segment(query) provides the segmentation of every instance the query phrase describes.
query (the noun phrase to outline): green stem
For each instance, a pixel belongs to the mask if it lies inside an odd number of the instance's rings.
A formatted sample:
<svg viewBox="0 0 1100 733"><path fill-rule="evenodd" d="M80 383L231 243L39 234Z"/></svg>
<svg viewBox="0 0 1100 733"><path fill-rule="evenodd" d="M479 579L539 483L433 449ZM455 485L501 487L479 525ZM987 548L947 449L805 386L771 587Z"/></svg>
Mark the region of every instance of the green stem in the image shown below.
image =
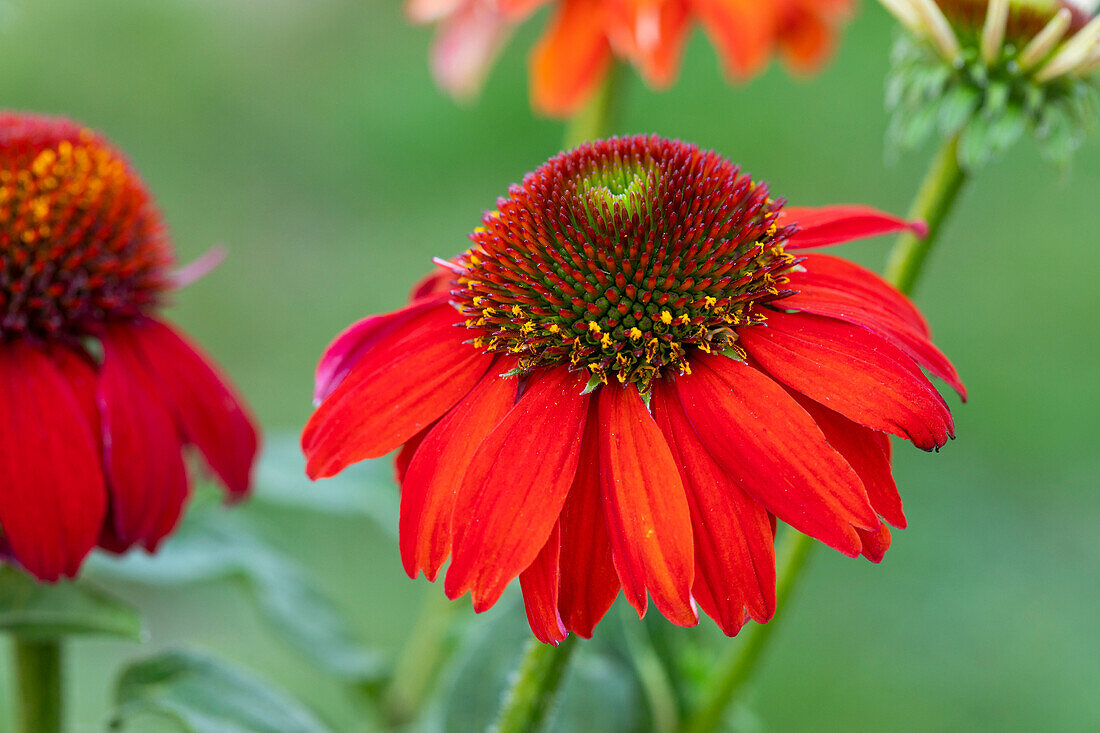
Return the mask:
<svg viewBox="0 0 1100 733"><path fill-rule="evenodd" d="M534 640L530 642L516 679L505 699L493 729L497 733L532 733L538 730L545 720L548 712L555 699L572 653L576 645L576 636L571 634L555 647Z"/></svg>
<svg viewBox="0 0 1100 733"><path fill-rule="evenodd" d="M777 616L767 623L754 625L745 631L745 636L739 645L732 647L716 666L713 682L700 705L685 727L686 733L704 733L720 729L727 707L751 676L781 616ZM788 530L777 552L778 578L776 593L778 609L786 610L787 604L814 546L812 538L794 530Z"/></svg>
<svg viewBox="0 0 1100 733"><path fill-rule="evenodd" d="M904 293L910 293L941 230L942 225L957 201L967 175L958 162L958 136L946 140L931 164L910 210L910 219L923 219L929 227L923 240L908 232L899 237L889 257L885 278ZM755 671L763 651L775 628L777 619L746 631L746 638L718 663L714 676L715 681L685 728L688 733L708 733L719 728L727 707ZM814 544L812 538L792 530L788 532L777 554L778 563L777 607L783 610L803 571Z"/></svg>
<svg viewBox="0 0 1100 733"><path fill-rule="evenodd" d="M62 682L60 642L55 640L33 641L16 637L14 641L14 652L17 681L17 730L21 733L59 733L62 728Z"/></svg>
<svg viewBox="0 0 1100 733"><path fill-rule="evenodd" d="M936 156L921 186L910 210L910 219L923 219L928 225L928 235L922 239L909 232L900 236L889 258L885 278L903 292L911 292L929 253L938 238L943 222L957 200L967 176L958 161L958 136L946 141Z"/></svg>
<svg viewBox="0 0 1100 733"><path fill-rule="evenodd" d="M623 96L623 83L626 71L619 63L613 63L599 88L584 109L568 122L564 138L564 148L568 150L588 141L601 139L611 135L617 124Z"/></svg>

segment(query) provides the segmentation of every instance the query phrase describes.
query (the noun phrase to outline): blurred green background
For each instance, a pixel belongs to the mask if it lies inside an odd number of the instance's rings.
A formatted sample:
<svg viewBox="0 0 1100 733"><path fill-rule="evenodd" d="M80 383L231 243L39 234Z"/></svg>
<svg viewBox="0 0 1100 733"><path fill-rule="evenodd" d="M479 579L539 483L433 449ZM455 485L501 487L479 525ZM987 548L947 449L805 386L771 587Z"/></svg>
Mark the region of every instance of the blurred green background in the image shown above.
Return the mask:
<svg viewBox="0 0 1100 733"><path fill-rule="evenodd" d="M463 249L465 235L508 185L558 150L562 125L533 117L527 106L525 58L546 14L523 26L497 64L480 102L459 107L434 88L426 67L430 30L408 26L395 0L0 0L0 106L69 115L104 132L128 153L158 198L184 263L220 243L231 253L223 267L180 293L170 315L214 353L251 401L272 441L294 434L309 415L312 365L333 334L366 313L394 309L434 257ZM910 521L880 567L820 550L795 602L779 611L785 623L754 686L746 725L766 730L1100 730L1100 471L1099 288L1100 136L1094 135L1067 172L1048 167L1027 142L980 174L966 193L915 296L972 392L969 405L956 407L958 440L931 456L899 445L896 471ZM720 76L712 47L696 33L675 87L658 95L632 80L622 132L661 132L719 150L796 203L863 202L899 212L906 209L930 150L886 161L882 86L894 24L876 4L865 0L833 63L815 80L791 80L778 65L747 85L731 86ZM241 589L228 583L153 591L134 584L121 591L148 614L149 644L81 640L71 645L73 730L102 731L114 672L123 661L170 643L196 644L235 660L301 697L338 730L371 730L345 686L314 668L266 630ZM388 532L363 518L267 508L252 510L271 541L306 565L366 642L389 654L399 649L424 598L442 589L405 578ZM846 247L843 254L880 269L889 242L873 241Z"/></svg>

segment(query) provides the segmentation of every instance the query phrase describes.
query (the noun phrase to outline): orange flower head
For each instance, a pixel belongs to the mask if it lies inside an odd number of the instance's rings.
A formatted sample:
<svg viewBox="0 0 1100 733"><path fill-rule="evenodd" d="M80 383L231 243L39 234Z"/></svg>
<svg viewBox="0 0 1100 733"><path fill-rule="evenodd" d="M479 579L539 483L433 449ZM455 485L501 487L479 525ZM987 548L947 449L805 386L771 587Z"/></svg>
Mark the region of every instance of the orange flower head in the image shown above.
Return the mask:
<svg viewBox="0 0 1100 733"><path fill-rule="evenodd" d="M132 317L157 304L167 286L172 258L160 220L141 181L134 175L125 159L95 134L68 121L5 114L0 116L0 259L0 338L79 338L93 332L97 324L112 318Z"/></svg>
<svg viewBox="0 0 1100 733"><path fill-rule="evenodd" d="M718 50L724 70L733 79L743 79L758 73L775 53L781 53L796 71L809 71L819 66L831 51L838 28L850 12L850 0L614 0L408 0L408 13L415 22L438 22L441 26L432 53L432 70L439 84L460 98L474 95L512 27L525 19L536 8L547 3L555 7L547 29L530 54L531 100L538 112L558 116L571 116L593 95L616 57L634 66L650 86L663 89L675 80L684 46L694 23L702 24Z"/></svg>
<svg viewBox="0 0 1100 733"><path fill-rule="evenodd" d="M889 433L932 451L954 436L950 410L921 367L965 393L953 366L931 342L927 323L904 296L864 268L811 250L861 237L924 227L862 206L790 208L721 156L681 142L643 136L594 142L557 156L513 186L471 236L473 245L416 286L407 308L358 321L333 341L317 366L315 392L318 406L301 435L310 477L327 478L355 462L393 452L401 494L399 550L406 572L435 580L449 561L443 589L451 599L470 592L476 611L489 609L517 576L532 630L543 641L556 644L570 632L589 637L620 591L640 615L650 603L675 624L694 625L701 609L732 635L750 618L766 622L776 609L773 535L777 518L845 553L880 561L891 541L887 523L903 528L906 521L891 474Z"/></svg>
<svg viewBox="0 0 1100 733"><path fill-rule="evenodd" d="M181 280L171 272L172 254L167 233L143 183L121 154L99 135L65 119L0 112L0 400L6 406L0 420L0 554L45 582L77 574L85 557L96 545L117 553L138 545L153 552L178 523L191 486L183 457L184 446L193 445L233 498L246 494L259 438L245 407L208 358L157 313L167 292Z"/></svg>

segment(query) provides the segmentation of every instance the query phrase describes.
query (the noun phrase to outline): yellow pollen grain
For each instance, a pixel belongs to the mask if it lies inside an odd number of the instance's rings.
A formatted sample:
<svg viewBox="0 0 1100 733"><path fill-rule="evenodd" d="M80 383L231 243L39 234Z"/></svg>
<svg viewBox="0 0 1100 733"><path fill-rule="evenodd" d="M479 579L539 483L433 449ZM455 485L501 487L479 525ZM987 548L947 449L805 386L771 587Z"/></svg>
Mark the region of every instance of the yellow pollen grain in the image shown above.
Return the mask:
<svg viewBox="0 0 1100 733"><path fill-rule="evenodd" d="M671 314L668 310L663 310L660 314L660 319L662 323L666 325L670 325L673 319Z"/></svg>
<svg viewBox="0 0 1100 733"><path fill-rule="evenodd" d="M777 224L773 222L774 223L770 224L766 231L767 236L771 237L775 235L778 230Z"/></svg>
<svg viewBox="0 0 1100 733"><path fill-rule="evenodd" d="M516 317L523 317L523 311L521 307L517 304L512 306L511 311L512 315Z"/></svg>
<svg viewBox="0 0 1100 733"><path fill-rule="evenodd" d="M595 334L601 334L602 330L598 323L594 321L588 321L588 330Z"/></svg>
<svg viewBox="0 0 1100 733"><path fill-rule="evenodd" d="M636 327L632 327L628 333L629 337L633 340L639 339L642 335L642 331Z"/></svg>
<svg viewBox="0 0 1100 733"><path fill-rule="evenodd" d="M610 335L605 333L602 337L600 343L603 348L608 348L612 345L612 341Z"/></svg>
<svg viewBox="0 0 1100 733"><path fill-rule="evenodd" d="M706 296L704 300L704 308L709 309L713 307L717 303L717 299L711 296Z"/></svg>
<svg viewBox="0 0 1100 733"><path fill-rule="evenodd" d="M549 332L555 334L559 333L560 329L560 327L556 324L551 324L549 328L548 329Z"/></svg>

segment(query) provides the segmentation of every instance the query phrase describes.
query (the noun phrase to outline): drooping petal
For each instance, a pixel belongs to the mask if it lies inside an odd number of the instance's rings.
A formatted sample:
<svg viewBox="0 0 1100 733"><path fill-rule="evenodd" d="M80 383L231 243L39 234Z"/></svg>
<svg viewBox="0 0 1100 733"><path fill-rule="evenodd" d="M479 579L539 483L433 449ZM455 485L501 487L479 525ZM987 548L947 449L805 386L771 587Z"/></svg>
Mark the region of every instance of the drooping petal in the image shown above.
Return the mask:
<svg viewBox="0 0 1100 733"><path fill-rule="evenodd" d="M690 4L704 26L720 54L727 74L734 78L744 78L759 72L766 63L771 49L777 9L775 3L756 0L690 0Z"/></svg>
<svg viewBox="0 0 1100 733"><path fill-rule="evenodd" d="M695 553L695 581L692 593L704 611L715 620L727 635L735 635L744 624L746 607L756 621L765 622L774 614L776 601L773 531L768 513L762 505L745 494L707 453L686 416L673 386L664 380L654 383L651 403L654 417L666 439L678 466L686 490L692 518Z"/></svg>
<svg viewBox="0 0 1100 733"><path fill-rule="evenodd" d="M829 442L848 462L856 471L864 485L872 506L878 514L895 526L903 529L907 524L902 508L902 503L891 472L889 439L884 433L877 432L849 420L842 415L793 390L788 390L789 394L811 415Z"/></svg>
<svg viewBox="0 0 1100 733"><path fill-rule="evenodd" d="M470 100L480 92L489 70L508 36L510 23L504 13L489 3L479 2L467 2L457 11L444 20L434 41L431 53L431 69L438 85L459 100Z"/></svg>
<svg viewBox="0 0 1100 733"><path fill-rule="evenodd" d="M616 54L631 60L649 85L658 88L667 87L675 78L689 28L688 8L685 3L678 0L658 3L634 0L615 0L605 3L607 31Z"/></svg>
<svg viewBox="0 0 1100 733"><path fill-rule="evenodd" d="M796 270L788 274L791 289L797 289L803 285L808 284L820 289L825 288L872 303L908 325L927 338L931 337L928 323L913 303L903 294L874 272L853 262L831 255L816 253L800 255L803 272Z"/></svg>
<svg viewBox="0 0 1100 733"><path fill-rule="evenodd" d="M563 367L555 367L534 379L516 405L478 447L466 472L454 506L453 559L446 576L445 591L453 599L471 589L475 611L481 612L494 604L507 584L532 563L552 532L575 475L586 418L588 395L582 395L585 379L583 374L573 374Z"/></svg>
<svg viewBox="0 0 1100 733"><path fill-rule="evenodd" d="M210 358L170 326L150 318L133 325L132 337L142 357L145 368L173 413L184 438L199 449L211 469L233 496L242 496L249 489L251 472L258 447L258 434L248 410L226 378L216 371Z"/></svg>
<svg viewBox="0 0 1100 733"><path fill-rule="evenodd" d="M352 463L385 455L405 442L445 413L468 393L492 364L492 357L463 342L469 338L466 330L454 327L455 312L449 305L441 305L432 312L433 326L423 325L399 341L377 346L362 354L350 373L314 413L303 431L302 446L307 458L307 473L314 479L333 475Z"/></svg>
<svg viewBox="0 0 1100 733"><path fill-rule="evenodd" d="M96 442L84 408L61 372L47 356L18 340L0 346L0 402L5 406L0 416L0 523L5 541L19 563L37 578L50 582L76 574L85 556L95 546L106 511L107 498Z"/></svg>
<svg viewBox="0 0 1100 733"><path fill-rule="evenodd" d="M738 486L786 523L850 556L859 555L861 543L853 527L869 529L877 526L878 519L856 472L828 442L812 418L771 378L746 363L716 355L694 358L691 374L676 378L675 385L686 414L706 450Z"/></svg>
<svg viewBox="0 0 1100 733"><path fill-rule="evenodd" d="M577 112L594 91L608 70L611 59L611 48L604 29L604 10L601 6L601 0L563 0L549 27L532 51L530 63L532 104L541 113L557 116L569 116Z"/></svg>
<svg viewBox="0 0 1100 733"><path fill-rule="evenodd" d="M504 418L515 404L518 380L514 377L501 377L501 362L496 362L462 402L445 415L428 434L413 458L402 484L399 534L402 562L407 573L414 579L421 570L433 582L451 550L452 516L456 497L470 462L482 441Z"/></svg>
<svg viewBox="0 0 1100 733"><path fill-rule="evenodd" d="M620 584L614 565L601 493L599 458L599 433L597 407L593 400L590 407L575 478L559 518L561 545L559 561L561 579L558 606L567 630L589 639L595 627L610 608L619 592Z"/></svg>
<svg viewBox="0 0 1100 733"><path fill-rule="evenodd" d="M101 337L103 356L99 384L99 400L102 422L104 463L111 500L111 519L115 541L124 547L140 542L152 551L179 518L188 490L187 475L182 456L182 439L173 416L162 394L151 380L131 326L114 324L106 327Z"/></svg>
<svg viewBox="0 0 1100 733"><path fill-rule="evenodd" d="M352 325L336 337L326 349L319 362L315 372L314 403L319 404L330 395L358 362L362 356L372 349L389 350L405 339L415 335L422 328L438 327L440 308L446 304L446 296L443 292L394 312L365 318Z"/></svg>
<svg viewBox="0 0 1100 733"><path fill-rule="evenodd" d="M768 317L766 326L740 329L741 344L763 368L777 379L822 404L867 427L908 439L925 451L940 447L953 435L953 420L944 400L910 358L883 338L866 329L837 320L808 314L773 312Z"/></svg>
<svg viewBox="0 0 1100 733"><path fill-rule="evenodd" d="M806 73L816 70L831 54L835 46L836 28L820 12L810 8L799 7L788 12L779 35L779 42L785 58L790 66L796 71Z"/></svg>
<svg viewBox="0 0 1100 733"><path fill-rule="evenodd" d="M891 543L891 533L888 526L881 521L876 531L858 529L862 544L862 554L873 563L881 562Z"/></svg>
<svg viewBox="0 0 1100 733"><path fill-rule="evenodd" d="M899 232L907 229L922 237L928 232L924 222L906 220L870 207L859 205L837 205L823 207L785 207L780 216L779 226L797 223L801 229L789 238L788 248L794 250L828 246L863 238Z"/></svg>
<svg viewBox="0 0 1100 733"><path fill-rule="evenodd" d="M676 463L666 441L635 388L612 385L601 388L598 393L600 476L614 562L627 599L641 616L645 614L647 590L662 614L676 625L693 625L699 621L690 595L695 574L691 514Z"/></svg>
<svg viewBox="0 0 1100 733"><path fill-rule="evenodd" d="M550 536L532 564L520 574L520 583L529 625L537 638L544 643L556 645L566 637L567 631L558 609L560 571L559 570L559 556L561 544L559 528L556 524Z"/></svg>
<svg viewBox="0 0 1100 733"><path fill-rule="evenodd" d="M903 351L932 374L948 382L965 401L967 392L954 367L943 353L924 334L879 301L872 301L839 289L827 281L823 284L816 283L812 275L808 273L792 273L788 287L799 292L776 302L777 307L834 318L872 330Z"/></svg>

